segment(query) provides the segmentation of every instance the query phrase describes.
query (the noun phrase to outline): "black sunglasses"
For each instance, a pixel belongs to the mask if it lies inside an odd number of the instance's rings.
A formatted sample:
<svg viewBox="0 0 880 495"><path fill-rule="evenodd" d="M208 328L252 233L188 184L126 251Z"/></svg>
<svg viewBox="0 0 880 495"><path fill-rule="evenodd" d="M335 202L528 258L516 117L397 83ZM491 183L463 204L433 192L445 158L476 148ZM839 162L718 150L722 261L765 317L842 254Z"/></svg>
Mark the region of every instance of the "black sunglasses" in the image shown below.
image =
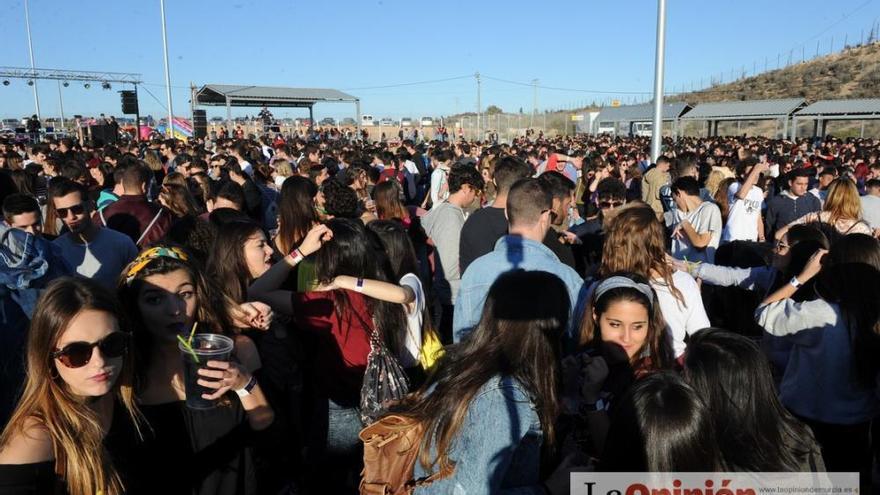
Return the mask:
<svg viewBox="0 0 880 495"><path fill-rule="evenodd" d="M90 361L94 347L98 347L105 358L117 358L123 355L127 347L128 339L128 334L118 331L110 334L100 341L92 343L84 342L74 342L67 345L63 348L52 353L51 357L57 359L68 368L79 368L86 365Z"/></svg>
<svg viewBox="0 0 880 495"><path fill-rule="evenodd" d="M63 219L67 217L68 211L76 215L82 214L84 212L85 208L83 203L79 203L79 204L64 208L56 208L56 211L59 217Z"/></svg>
<svg viewBox="0 0 880 495"><path fill-rule="evenodd" d="M601 209L614 208L620 207L624 204L623 201L602 201L598 203L598 205Z"/></svg>

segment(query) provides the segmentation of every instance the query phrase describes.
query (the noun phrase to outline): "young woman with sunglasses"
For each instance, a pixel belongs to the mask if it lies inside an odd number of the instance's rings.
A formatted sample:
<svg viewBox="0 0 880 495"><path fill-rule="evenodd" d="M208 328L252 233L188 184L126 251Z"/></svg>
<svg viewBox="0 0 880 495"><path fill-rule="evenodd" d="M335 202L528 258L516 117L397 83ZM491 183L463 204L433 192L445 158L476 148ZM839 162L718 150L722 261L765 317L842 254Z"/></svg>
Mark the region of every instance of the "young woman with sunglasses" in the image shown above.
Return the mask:
<svg viewBox="0 0 880 495"><path fill-rule="evenodd" d="M214 288L185 252L176 247L158 246L142 252L124 271L117 293L134 323L134 337L137 354L136 391L140 407L151 426L144 441L129 449L132 482L129 494L146 493L251 494L257 491L250 445L257 435L273 423L274 413L254 376L261 363L256 347L251 340L235 332L233 315L223 309L236 306ZM185 404L184 369L177 338L192 332L226 334L234 340L233 356L227 361L208 360L198 372L201 378L198 384L216 391L201 397L216 402L216 407L209 409L190 409Z"/></svg>
<svg viewBox="0 0 880 495"><path fill-rule="evenodd" d="M132 380L132 360L129 355L129 333L122 319L122 312L113 295L91 280L79 278L60 278L49 285L38 302L30 327L27 348L27 381L18 406L0 439L0 493L68 493L72 495L119 495L127 489L103 443L115 414L128 416L138 431L141 420L133 395Z"/></svg>

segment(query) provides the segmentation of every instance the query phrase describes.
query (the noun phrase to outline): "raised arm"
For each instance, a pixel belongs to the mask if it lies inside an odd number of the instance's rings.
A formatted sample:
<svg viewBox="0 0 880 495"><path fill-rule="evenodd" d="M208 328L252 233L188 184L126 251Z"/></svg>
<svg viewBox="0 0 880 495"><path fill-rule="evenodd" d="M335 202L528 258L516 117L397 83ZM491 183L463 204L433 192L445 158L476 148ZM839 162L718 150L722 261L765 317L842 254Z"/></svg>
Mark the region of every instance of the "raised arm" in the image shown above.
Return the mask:
<svg viewBox="0 0 880 495"><path fill-rule="evenodd" d="M299 248L287 255L252 283L248 290L248 296L249 300L259 301L267 304L276 311L290 316L293 312L291 297L293 292L279 289L288 277L291 270L305 258L320 248L322 244L332 238L332 231L325 225L321 224L312 228L306 236Z"/></svg>
<svg viewBox="0 0 880 495"><path fill-rule="evenodd" d="M335 278L330 285L320 286L316 290L324 290L345 289L360 292L369 297L392 303L405 304L409 304L415 300L415 294L411 288L377 280L367 279L360 279L351 276L341 275Z"/></svg>
<svg viewBox="0 0 880 495"><path fill-rule="evenodd" d="M754 165L742 186L738 191L736 195L736 198L741 200L746 198L752 187L756 185L762 173L767 171L770 166L766 163L759 163Z"/></svg>

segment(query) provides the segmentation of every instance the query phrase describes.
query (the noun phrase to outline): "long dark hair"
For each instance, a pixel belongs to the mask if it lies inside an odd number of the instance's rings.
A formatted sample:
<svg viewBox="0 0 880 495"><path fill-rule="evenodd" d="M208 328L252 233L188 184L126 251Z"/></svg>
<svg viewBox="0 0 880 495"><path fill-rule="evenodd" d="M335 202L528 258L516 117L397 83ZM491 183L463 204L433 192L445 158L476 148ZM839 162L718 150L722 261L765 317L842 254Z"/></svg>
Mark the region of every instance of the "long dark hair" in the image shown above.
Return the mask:
<svg viewBox="0 0 880 495"><path fill-rule="evenodd" d="M564 284L555 276L546 272L517 270L501 274L490 288L479 323L467 340L447 348L436 372L423 387L400 405L395 412L419 420L425 427L419 458L423 467L428 471L439 463L442 468L448 461L446 457L465 420L470 403L485 384L494 377L500 375L513 377L528 395L539 417L544 437L544 447L551 451L555 444L555 422L559 411L558 394L558 363L561 358L561 337L568 326L569 304Z"/></svg>
<svg viewBox="0 0 880 495"><path fill-rule="evenodd" d="M126 275L132 267L138 263L137 259L124 269L118 283L117 294L133 328L135 355L138 365L136 372L136 392L141 391L146 385L145 376L150 364L151 350L155 344L151 333L143 327L141 314L138 303L139 294L145 283L144 279L152 275L165 274L183 269L191 278L195 287L196 305L194 320L198 322L200 331L227 334L233 327L230 313L231 303L220 290L213 285L200 266L189 255L189 262L161 255L151 260L133 276L131 280L126 280Z"/></svg>
<svg viewBox="0 0 880 495"><path fill-rule="evenodd" d="M402 192L399 182L395 180L390 180L376 185L373 190L372 195L375 202L377 215L379 219L387 220L395 218L403 221L409 218L409 212L400 199Z"/></svg>
<svg viewBox="0 0 880 495"><path fill-rule="evenodd" d="M396 281L408 273L419 275L419 268L414 248L407 231L400 221L394 220L374 220L367 225L368 230L375 234L383 246L389 262L391 273Z"/></svg>
<svg viewBox="0 0 880 495"><path fill-rule="evenodd" d="M262 232L261 226L251 222L238 221L228 223L219 228L207 264L207 272L209 277L216 285L222 289L229 298L237 303L244 303L247 297L247 288L252 281L250 273L244 255L244 243L253 235Z"/></svg>
<svg viewBox="0 0 880 495"><path fill-rule="evenodd" d="M316 280L320 284L329 284L336 276L343 275L395 283L387 269L389 265L381 245L375 235L370 235L359 219L336 218L326 222L334 236L314 256ZM372 298L366 298L367 305L380 335L395 355L399 355L407 325L405 314L401 305ZM337 311L341 314L347 312L350 303L346 291L338 290L332 292ZM373 327L373 323L368 323L367 327Z"/></svg>
<svg viewBox="0 0 880 495"><path fill-rule="evenodd" d="M596 349L600 349L602 342L599 320L613 303L624 301L637 303L645 307L649 316L649 327L644 346L632 359L630 363L635 371L653 371L671 368L674 358L659 302L652 288L653 299L649 300L646 295L634 288L626 287L617 287L609 290L597 298L595 292L591 296L586 310L582 318L580 333L580 344ZM648 285L648 280L644 277L634 273L618 272L609 274L607 278L614 276L622 276L640 284Z"/></svg>
<svg viewBox="0 0 880 495"><path fill-rule="evenodd" d="M714 472L720 467L720 455L717 449L710 411L698 394L675 373L667 371L649 375L635 383L621 401L613 417L601 462L600 469L610 471L647 472Z"/></svg>
<svg viewBox="0 0 880 495"><path fill-rule="evenodd" d="M880 370L880 362L875 357L880 354L880 307L877 303L880 298L880 241L866 234L849 234L843 236L834 243L823 262L824 266L816 281L816 293L828 302L838 305L848 326L857 378L862 385L874 389L876 376Z"/></svg>
<svg viewBox="0 0 880 495"><path fill-rule="evenodd" d="M725 469L731 471L750 471L785 472L802 470L814 448L815 442L809 429L786 410L779 400L767 358L755 342L741 335L715 328L708 328L691 335L687 348L684 377L708 405Z"/></svg>
<svg viewBox="0 0 880 495"><path fill-rule="evenodd" d="M288 253L298 246L308 232L320 220L312 199L317 195L318 190L316 185L308 179L300 176L291 176L284 181L278 202L279 226L276 242L277 248L283 253Z"/></svg>

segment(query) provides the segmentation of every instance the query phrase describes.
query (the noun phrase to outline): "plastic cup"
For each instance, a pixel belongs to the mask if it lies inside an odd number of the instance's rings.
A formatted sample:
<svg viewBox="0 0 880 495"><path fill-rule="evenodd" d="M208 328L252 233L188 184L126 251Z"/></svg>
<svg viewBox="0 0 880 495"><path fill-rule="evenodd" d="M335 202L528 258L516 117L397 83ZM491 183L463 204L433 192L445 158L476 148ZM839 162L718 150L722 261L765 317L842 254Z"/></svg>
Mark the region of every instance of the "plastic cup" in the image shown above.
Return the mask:
<svg viewBox="0 0 880 495"><path fill-rule="evenodd" d="M232 339L223 335L206 333L200 333L194 335L190 344L192 349L187 348L182 341L177 344L182 355L184 371L184 382L187 408L196 409L210 409L216 406L216 401L204 399L201 395L214 393L215 389L208 388L200 385L196 382L200 379L211 380L211 378L199 376L198 370L207 366L207 361L228 361L231 355L234 344Z"/></svg>

